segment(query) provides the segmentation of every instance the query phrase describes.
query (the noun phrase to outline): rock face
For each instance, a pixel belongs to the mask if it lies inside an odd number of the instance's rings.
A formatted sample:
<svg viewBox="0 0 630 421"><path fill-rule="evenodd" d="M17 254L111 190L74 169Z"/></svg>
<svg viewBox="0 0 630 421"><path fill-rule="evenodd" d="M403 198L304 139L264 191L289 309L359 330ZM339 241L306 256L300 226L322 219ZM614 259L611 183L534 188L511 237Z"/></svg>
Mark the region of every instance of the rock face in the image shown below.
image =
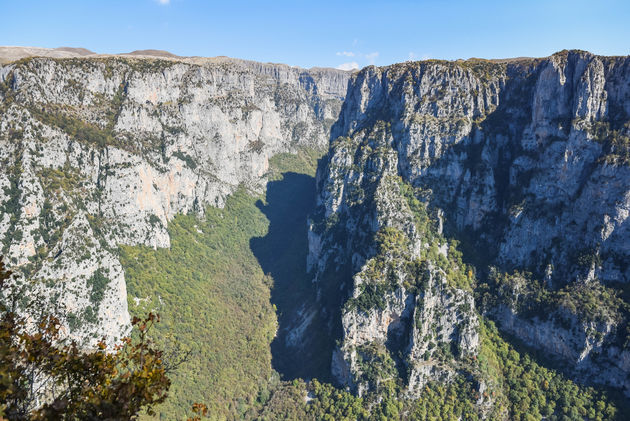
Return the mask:
<svg viewBox="0 0 630 421"><path fill-rule="evenodd" d="M475 354L478 343L474 305L465 267L440 233L460 241L465 260L476 265L478 284L490 283L489 300L480 299L483 312L496 319L505 331L567 363L572 374L630 391L628 379L627 304L618 298L619 287L630 281L630 57L602 57L575 51L559 53L548 58L507 61L425 62L366 68L353 76L339 120L333 128L331 149L318 174L319 209L311 224L311 266L323 295L337 297L323 304L341 341L332 358L333 371L339 381L361 392L387 380L394 366L408 370L407 385L410 392L427 379L447 378L463 355ZM520 295L512 280L501 285L494 273L509 274L528 271L528 293ZM401 240L400 257L393 257L395 246L380 247L379 233L391 234L393 228ZM453 346L455 359L435 363L430 345ZM420 209L429 215L427 228L419 229L412 215ZM424 275L413 277L400 261L423 265ZM536 305L543 306L536 321L524 314ZM439 341L426 336L432 325L443 332ZM331 308L345 302L344 310L336 315ZM408 189L407 200L401 200L401 189ZM393 354L402 355L402 361L394 361Z"/></svg>
<svg viewBox="0 0 630 421"><path fill-rule="evenodd" d="M320 207L312 222L311 238L315 275L323 296L338 298L321 304L333 317L341 317L341 343L332 353L332 371L336 379L361 395L367 392L382 392L403 378L410 396L417 396L428 381L453 377L458 370L456 360L476 355L479 346L478 321L471 287L472 273L430 220L426 205L416 198L422 192L416 191L398 175L398 155L394 148L395 139L390 125L381 120L367 128L353 133L351 137L341 137L333 141L326 166L320 168L319 179ZM343 306L340 313L334 309Z"/></svg>
<svg viewBox="0 0 630 421"><path fill-rule="evenodd" d="M628 121L630 113L628 85L630 59L596 57L585 52L558 53L544 60L509 63L474 62L409 64L366 69L355 77L335 135L351 133L379 118L391 122L398 154L400 175L416 186L426 186L433 190L432 200L445 210L455 231L471 230L491 247L491 260L507 267L527 267L541 274L551 265L551 281L560 283L575 274L576 244L601 258L594 275L606 281L625 281L630 275L628 264L628 212Z"/></svg>
<svg viewBox="0 0 630 421"><path fill-rule="evenodd" d="M173 60L114 58L27 59L0 67L0 237L3 254L12 268L40 282L28 288L28 295L46 301L64 317L69 335L90 347L104 335L110 344L125 333L129 322L124 274L116 253L119 244L169 247L168 222L177 213L202 213L207 205L222 206L226 197L241 185L258 192L264 188L269 157L282 152L295 152L301 147L326 148L330 127L337 118L347 88L348 72L323 69L304 70L281 65L272 65L225 59L190 62Z"/></svg>

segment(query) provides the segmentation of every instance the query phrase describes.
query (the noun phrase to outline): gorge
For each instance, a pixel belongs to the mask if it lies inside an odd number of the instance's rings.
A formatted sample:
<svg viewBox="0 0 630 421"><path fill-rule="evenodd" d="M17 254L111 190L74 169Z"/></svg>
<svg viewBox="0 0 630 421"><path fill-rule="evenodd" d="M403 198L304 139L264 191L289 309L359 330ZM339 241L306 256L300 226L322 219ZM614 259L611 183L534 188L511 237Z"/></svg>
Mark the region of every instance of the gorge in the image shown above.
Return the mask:
<svg viewBox="0 0 630 421"><path fill-rule="evenodd" d="M421 418L429 400L440 402L446 414L448 397L456 393L463 406L451 408L458 417L488 419L575 419L598 419L624 419L630 388L630 57L600 57L584 51L563 51L546 58L409 62L351 72L331 69L305 69L225 58L100 56L26 57L0 65L0 252L10 268L22 276L15 288L62 318L67 336L89 349L103 336L111 347L128 332L130 316L155 311L164 316L155 339L169 350L191 352L191 359L174 373L171 395L160 416L180 420L193 402L207 402L217 419L277 418L288 402L317 419L304 402L337 393L377 418ZM514 365L537 385L521 384L510 377Z"/></svg>

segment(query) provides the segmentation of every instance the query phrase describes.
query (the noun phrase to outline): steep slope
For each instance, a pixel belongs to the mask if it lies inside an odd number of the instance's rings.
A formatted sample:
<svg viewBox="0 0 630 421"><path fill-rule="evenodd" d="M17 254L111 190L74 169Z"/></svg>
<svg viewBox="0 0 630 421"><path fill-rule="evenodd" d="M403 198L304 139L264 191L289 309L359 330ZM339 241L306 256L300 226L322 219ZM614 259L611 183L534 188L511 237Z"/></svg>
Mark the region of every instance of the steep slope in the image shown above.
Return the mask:
<svg viewBox="0 0 630 421"><path fill-rule="evenodd" d="M333 352L332 369L337 379L362 394L364 390L374 390L385 379L406 378L409 394L417 396L429 380L450 378L452 371L450 366L454 355L464 358L477 355L479 340L477 318L470 284L472 273L461 261L459 256L440 235L439 228L432 226L424 206L414 196L413 189L397 176L397 156L391 147L393 139L388 125L383 123L349 138L339 138L333 143L320 187L322 206L310 233L311 249L322 250L319 258L313 255L311 261L316 262L316 282L331 296L333 287L350 294L347 302L341 293L333 306L343 306L341 321L343 332L343 344ZM353 278L340 280L335 274L339 266Z"/></svg>
<svg viewBox="0 0 630 421"><path fill-rule="evenodd" d="M69 335L90 347L103 335L110 344L125 333L128 322L126 284L117 251L119 245L143 245L154 248L171 246L166 226L178 214L194 212L202 216L207 205L222 206L239 185L260 193L265 185L269 157L282 152L296 152L300 147L322 148L327 144L330 127L338 115L349 77L346 72L324 69L307 71L282 65L270 65L226 59L206 61L200 64L171 60L107 58L65 59L31 58L0 67L0 157L3 169L0 173L0 236L3 254L11 266L31 279L41 281L29 287L28 295L40 299L43 306L56 309L64 318Z"/></svg>
<svg viewBox="0 0 630 421"><path fill-rule="evenodd" d="M333 130L331 150L318 171L318 209L311 224L309 257L332 335L340 339L332 354L332 369L338 381L361 393L400 379L407 394L413 394L428 381L451 379L454 372L474 377L477 365L466 361L479 355L477 310L495 319L504 331L566 365L567 373L578 380L612 386L630 394L630 362L627 285L630 278L630 235L628 221L630 202L630 58L601 57L576 51L562 52L548 58L495 62L476 60L464 62L430 61L364 69L353 77L340 117ZM477 382L480 393L486 386L483 377ZM447 241L442 234L460 242Z"/></svg>

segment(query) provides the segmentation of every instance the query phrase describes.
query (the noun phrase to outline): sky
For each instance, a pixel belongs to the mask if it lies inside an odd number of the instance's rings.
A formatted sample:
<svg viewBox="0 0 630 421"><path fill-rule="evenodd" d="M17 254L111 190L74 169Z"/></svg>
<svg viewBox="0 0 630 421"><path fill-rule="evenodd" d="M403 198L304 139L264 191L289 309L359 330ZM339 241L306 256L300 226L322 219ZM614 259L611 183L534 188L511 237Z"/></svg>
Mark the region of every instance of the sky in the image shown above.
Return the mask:
<svg viewBox="0 0 630 421"><path fill-rule="evenodd" d="M531 57L543 57L564 49L581 49L604 55L630 55L630 0L624 0L484 0L437 0L343 1L313 0L309 1L235 0L0 0L3 18L0 27L0 45L32 46L53 48L62 46L83 47L99 53L117 53L143 49L160 49L184 56L226 56L305 67L334 67L347 69L429 58L445 59Z"/></svg>

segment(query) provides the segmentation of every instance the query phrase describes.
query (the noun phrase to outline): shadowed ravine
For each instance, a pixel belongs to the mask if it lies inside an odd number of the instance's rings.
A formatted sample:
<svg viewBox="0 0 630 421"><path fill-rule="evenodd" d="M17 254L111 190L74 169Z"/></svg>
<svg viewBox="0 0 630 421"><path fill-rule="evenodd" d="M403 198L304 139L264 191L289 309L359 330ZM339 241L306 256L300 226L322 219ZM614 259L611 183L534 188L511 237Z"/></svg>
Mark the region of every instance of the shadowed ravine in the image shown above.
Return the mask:
<svg viewBox="0 0 630 421"><path fill-rule="evenodd" d="M271 345L273 368L286 379L318 377L318 379L327 380L329 376L330 360L334 340L326 334L327 330L318 313L313 311L312 319L303 336L309 343L296 342L297 347L287 345L287 337L300 321L299 314L306 314L315 308L316 292L311 278L306 271L306 259L308 251L307 230L307 218L314 208L315 202L315 178L308 175L291 172L285 172L282 179L270 182L267 187L266 204L261 201L256 202L259 208L269 220L269 230L266 236L253 238L250 242L251 248L265 274L270 275L274 281L271 293L271 303L276 306L278 319L278 333Z"/></svg>

